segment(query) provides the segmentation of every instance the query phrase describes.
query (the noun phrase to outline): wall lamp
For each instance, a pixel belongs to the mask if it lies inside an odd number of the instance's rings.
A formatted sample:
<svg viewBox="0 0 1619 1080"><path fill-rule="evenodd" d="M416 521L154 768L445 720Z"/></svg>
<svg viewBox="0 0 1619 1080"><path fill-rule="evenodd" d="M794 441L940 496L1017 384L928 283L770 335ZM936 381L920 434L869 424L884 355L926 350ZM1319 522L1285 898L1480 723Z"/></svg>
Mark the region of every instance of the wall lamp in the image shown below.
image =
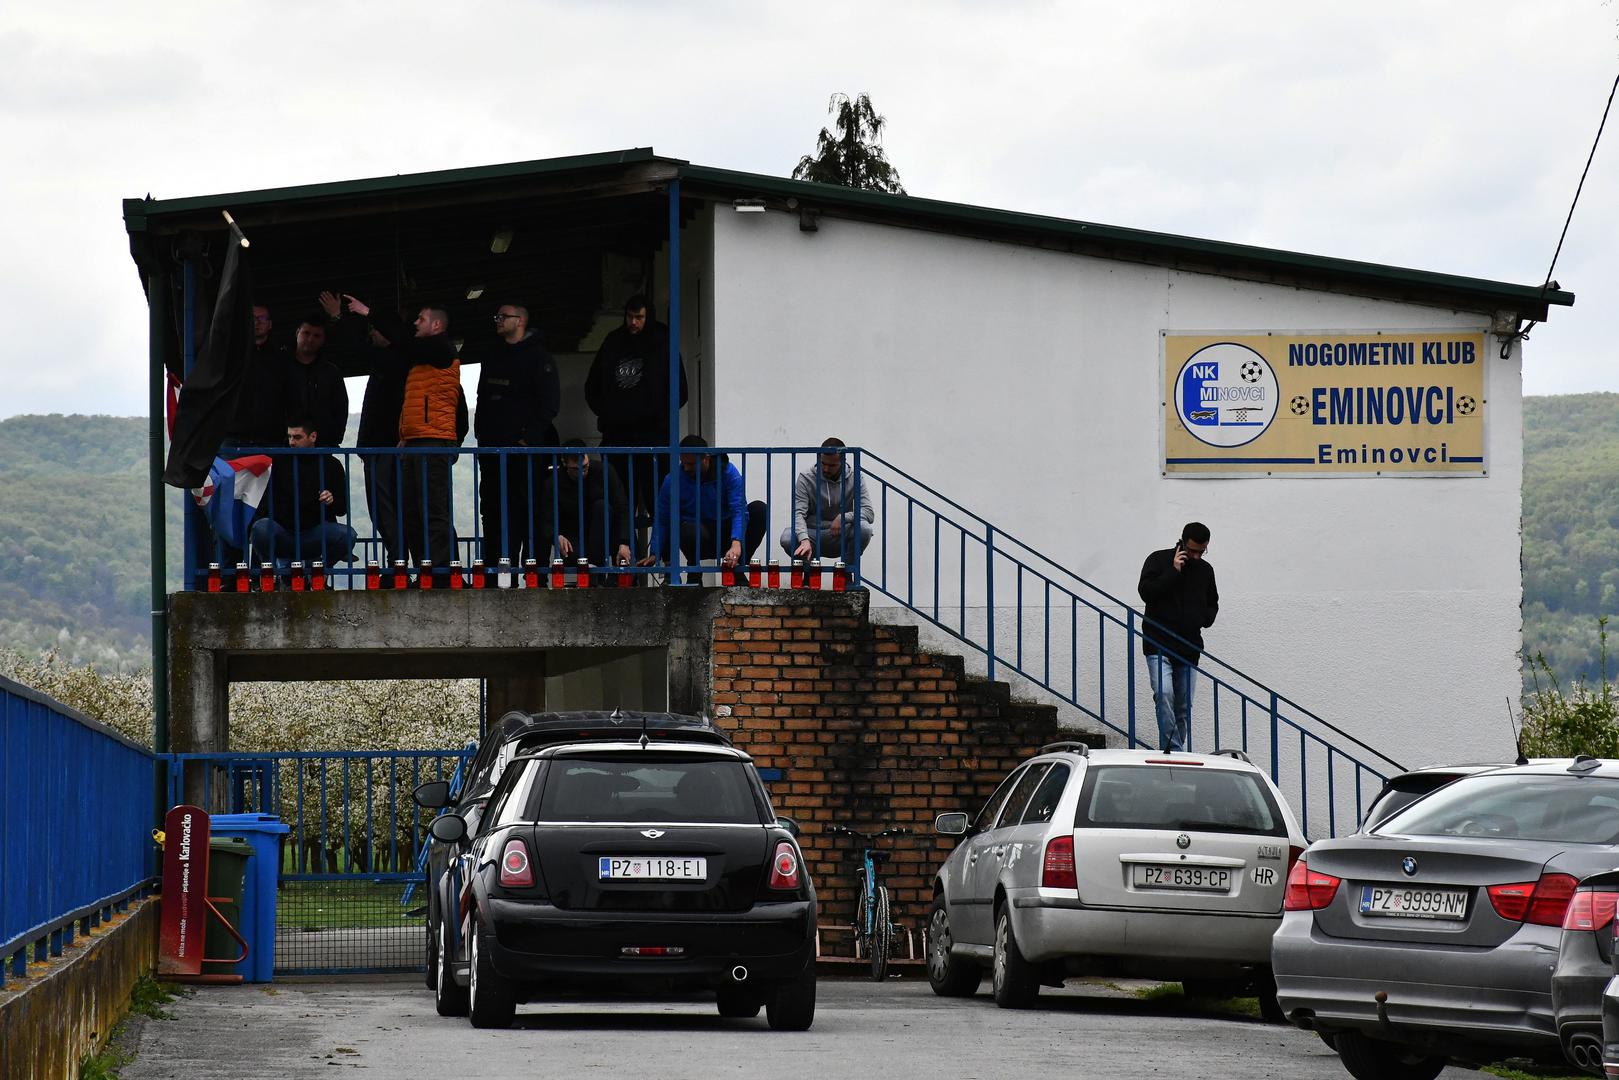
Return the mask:
<svg viewBox="0 0 1619 1080"><path fill-rule="evenodd" d="M474 284L468 288L465 295L467 300L474 300L480 298L483 294L486 288L481 284Z"/></svg>
<svg viewBox="0 0 1619 1080"><path fill-rule="evenodd" d="M491 238L490 251L497 254L506 253L513 239L513 229L504 227L497 230Z"/></svg>
<svg viewBox="0 0 1619 1080"><path fill-rule="evenodd" d="M733 200L733 209L740 213L762 213L766 211L766 204L763 198L738 198Z"/></svg>

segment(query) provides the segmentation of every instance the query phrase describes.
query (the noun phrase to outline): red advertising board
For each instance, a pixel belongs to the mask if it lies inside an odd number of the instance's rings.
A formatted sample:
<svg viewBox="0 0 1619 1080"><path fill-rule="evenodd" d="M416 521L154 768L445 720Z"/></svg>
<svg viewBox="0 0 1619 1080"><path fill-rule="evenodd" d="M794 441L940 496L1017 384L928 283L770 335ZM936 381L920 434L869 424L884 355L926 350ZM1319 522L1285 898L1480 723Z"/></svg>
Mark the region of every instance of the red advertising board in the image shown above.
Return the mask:
<svg viewBox="0 0 1619 1080"><path fill-rule="evenodd" d="M204 925L207 914L206 894L210 845L210 816L199 807L182 804L172 808L165 817L158 973L164 975L201 975L204 952Z"/></svg>

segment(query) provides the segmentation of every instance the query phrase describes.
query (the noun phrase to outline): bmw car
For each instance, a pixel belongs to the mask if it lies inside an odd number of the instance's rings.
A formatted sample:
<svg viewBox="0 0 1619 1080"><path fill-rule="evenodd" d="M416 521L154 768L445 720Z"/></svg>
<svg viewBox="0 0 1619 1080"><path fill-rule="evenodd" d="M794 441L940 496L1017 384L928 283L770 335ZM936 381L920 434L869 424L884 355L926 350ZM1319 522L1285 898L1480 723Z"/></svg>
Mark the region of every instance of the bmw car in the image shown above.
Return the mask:
<svg viewBox="0 0 1619 1080"><path fill-rule="evenodd" d="M712 991L721 1016L746 1019L764 1011L773 1030L805 1030L813 1023L816 994L814 963L817 902L792 821L775 816L750 757L729 745L677 740L650 730L637 740L587 740L553 745L512 760L491 797L480 830L450 872L457 886L451 916L440 921L438 1010L443 1015L467 1014L475 1027L508 1027L523 1002L542 1002L558 989L595 985L647 996ZM446 813L431 826L437 840L458 844L465 835L465 819Z"/></svg>
<svg viewBox="0 0 1619 1080"><path fill-rule="evenodd" d="M1619 855L1619 763L1582 758L1499 769L1457 779L1363 833L1315 843L1294 865L1288 881L1285 915L1271 947L1279 1005L1295 1025L1321 1033L1356 1078L1432 1078L1451 1060L1482 1063L1512 1055L1560 1062L1563 1057L1552 993L1561 935L1580 881L1614 866Z"/></svg>
<svg viewBox="0 0 1619 1080"><path fill-rule="evenodd" d="M1032 1004L1042 986L1060 986L1068 975L1122 974L1182 981L1192 996L1231 996L1249 990L1267 997L1271 936L1279 923L1288 862L1304 848L1301 830L1269 777L1238 751L1203 754L1132 750L1090 750L1079 742L1051 744L1008 776L970 823L966 813L940 814L935 831L965 837L936 874L928 944L928 975L936 994L970 996L989 968L995 1003L1006 1008Z"/></svg>

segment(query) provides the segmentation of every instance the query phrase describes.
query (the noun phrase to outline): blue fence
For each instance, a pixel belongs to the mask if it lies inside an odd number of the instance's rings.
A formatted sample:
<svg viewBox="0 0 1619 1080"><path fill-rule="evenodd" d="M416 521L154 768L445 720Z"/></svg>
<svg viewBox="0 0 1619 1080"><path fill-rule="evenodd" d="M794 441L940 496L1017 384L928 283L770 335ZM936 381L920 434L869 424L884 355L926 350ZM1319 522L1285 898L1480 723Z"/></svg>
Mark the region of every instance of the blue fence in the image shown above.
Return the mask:
<svg viewBox="0 0 1619 1080"><path fill-rule="evenodd" d="M156 850L150 836L150 798L156 781L152 754L85 716L11 680L0 678L0 840L0 980L25 977L27 963L61 955L77 934L86 934L155 886Z"/></svg>
<svg viewBox="0 0 1619 1080"><path fill-rule="evenodd" d="M331 549L317 544L289 554L322 561L332 587L367 587L365 561L387 564L403 547L454 559L464 572L478 560L493 568L504 557L513 565L510 584L523 585L522 560L537 561L528 582L544 586L551 561L585 554L596 567L610 567L603 582L641 584L639 575L722 574L723 541L739 532L742 562L791 562L811 522L795 514L795 486L801 476L816 501L846 507L851 528L814 538L811 552L823 563L844 562L849 586L864 585L981 655L988 674L1052 696L1077 715L1116 733L1130 746L1156 746L1156 724L1140 648L1153 635L1138 608L1090 582L876 454L861 448L728 448L687 450L692 470L678 475L688 486L699 472L734 474L732 506L705 500L700 512L657 525L652 489L668 472L668 449L589 448L583 470L562 450L337 451L343 458L350 514L333 518L355 531L355 561L334 572ZM1359 821L1363 807L1400 763L1207 651L1195 676L1192 745L1198 749L1236 748L1267 769L1285 791L1310 835L1333 834ZM432 524L421 514L435 481L449 517L447 547L432 548ZM411 505L376 497L377 478L390 475L396 487L421 489ZM215 542L213 552L192 562L188 581L208 587L197 567L213 562L228 566L234 556ZM294 469L326 469L320 450L286 452ZM841 474L852 478L860 500L831 499ZM370 506L387 509L374 524L356 467L372 476ZM433 481L424 462L434 460L441 475ZM615 567L627 555L647 565ZM819 471L823 453L839 467ZM616 496L608 474L621 479Z"/></svg>

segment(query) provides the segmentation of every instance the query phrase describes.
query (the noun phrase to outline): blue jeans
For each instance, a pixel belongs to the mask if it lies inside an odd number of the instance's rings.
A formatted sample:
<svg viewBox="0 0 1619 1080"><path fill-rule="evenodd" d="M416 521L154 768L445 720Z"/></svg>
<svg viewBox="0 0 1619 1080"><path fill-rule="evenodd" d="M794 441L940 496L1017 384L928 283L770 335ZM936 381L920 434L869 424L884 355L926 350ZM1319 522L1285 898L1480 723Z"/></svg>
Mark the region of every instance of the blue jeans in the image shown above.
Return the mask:
<svg viewBox="0 0 1619 1080"><path fill-rule="evenodd" d="M1188 745L1191 707L1196 666L1179 658L1159 653L1145 656L1151 688L1160 735L1159 746L1162 750L1184 751Z"/></svg>
<svg viewBox="0 0 1619 1080"><path fill-rule="evenodd" d="M250 532L251 557L254 566L271 560L272 550L277 573L284 575L290 572L290 562L294 557L306 563L321 559L327 566L352 561L352 550L356 540L356 533L350 526L339 522L329 522L305 528L295 538L290 530L269 518L261 518L252 525Z"/></svg>

